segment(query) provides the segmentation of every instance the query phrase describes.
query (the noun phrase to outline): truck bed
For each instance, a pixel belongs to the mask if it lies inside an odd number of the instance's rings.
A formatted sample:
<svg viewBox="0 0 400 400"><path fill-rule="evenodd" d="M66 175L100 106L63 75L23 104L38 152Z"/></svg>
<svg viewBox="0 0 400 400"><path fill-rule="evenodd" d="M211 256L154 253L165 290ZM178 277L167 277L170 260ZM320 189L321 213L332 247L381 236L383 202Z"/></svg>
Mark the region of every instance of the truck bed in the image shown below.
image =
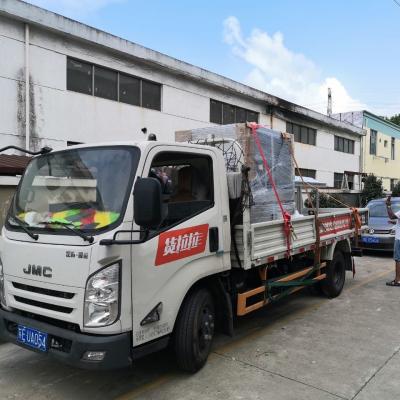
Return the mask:
<svg viewBox="0 0 400 400"><path fill-rule="evenodd" d="M234 226L234 232L238 255L240 259L240 265L239 265L235 252L232 252L232 266L247 269L272 262L287 257L287 243L283 228L283 220L276 220L272 221L259 223L245 223ZM353 237L355 232L353 213L350 209L319 209L318 223L316 224L314 215L296 217L292 219L293 233L291 237L290 255L293 255L306 252L315 248L317 238L315 225L319 225L320 235L320 246L323 247L333 242ZM360 230L365 230L367 226L368 213L367 209L359 209L362 222L362 226Z"/></svg>

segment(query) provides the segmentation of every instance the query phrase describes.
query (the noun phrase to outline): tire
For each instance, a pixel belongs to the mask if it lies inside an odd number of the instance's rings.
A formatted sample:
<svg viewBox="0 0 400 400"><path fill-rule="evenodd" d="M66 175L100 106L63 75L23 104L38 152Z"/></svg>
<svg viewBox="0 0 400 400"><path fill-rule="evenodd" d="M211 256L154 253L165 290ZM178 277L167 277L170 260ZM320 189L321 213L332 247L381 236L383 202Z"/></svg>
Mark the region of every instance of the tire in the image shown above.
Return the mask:
<svg viewBox="0 0 400 400"><path fill-rule="evenodd" d="M197 289L190 294L185 301L177 320L174 336L174 347L176 358L178 365L182 370L193 373L201 369L206 362L209 355L214 334L215 320L215 309L213 299L209 291L205 289Z"/></svg>
<svg viewBox="0 0 400 400"><path fill-rule="evenodd" d="M344 286L346 273L344 254L340 251L335 252L332 260L327 264L326 269L326 279L320 282L320 287L322 292L326 297L330 298L334 298L340 295L342 291Z"/></svg>

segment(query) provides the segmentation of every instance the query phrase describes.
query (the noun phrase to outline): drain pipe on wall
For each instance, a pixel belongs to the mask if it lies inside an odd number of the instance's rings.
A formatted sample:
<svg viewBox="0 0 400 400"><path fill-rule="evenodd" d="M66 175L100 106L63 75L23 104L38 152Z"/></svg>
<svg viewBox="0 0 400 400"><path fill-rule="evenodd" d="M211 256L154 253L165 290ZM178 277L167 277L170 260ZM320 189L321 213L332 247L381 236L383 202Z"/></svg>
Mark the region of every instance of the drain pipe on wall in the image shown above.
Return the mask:
<svg viewBox="0 0 400 400"><path fill-rule="evenodd" d="M30 32L28 24L25 24L25 146L26 150L30 150L30 76L29 55L29 36Z"/></svg>

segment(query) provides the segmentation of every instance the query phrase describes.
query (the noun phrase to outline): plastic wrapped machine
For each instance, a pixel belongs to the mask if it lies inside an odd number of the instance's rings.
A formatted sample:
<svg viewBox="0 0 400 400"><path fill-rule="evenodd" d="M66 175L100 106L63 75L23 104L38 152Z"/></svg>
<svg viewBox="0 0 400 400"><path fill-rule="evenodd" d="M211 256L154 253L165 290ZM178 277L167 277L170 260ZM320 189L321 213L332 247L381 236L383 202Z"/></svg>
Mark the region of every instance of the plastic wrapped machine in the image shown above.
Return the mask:
<svg viewBox="0 0 400 400"><path fill-rule="evenodd" d="M231 124L176 132L175 137L178 142L187 142L214 146L220 149L223 153L225 160L228 183L229 195L232 199L240 197L243 176L241 172L243 166L250 168L248 178L253 200L250 210L250 223L263 222L282 218L280 207L274 193L251 129L245 124ZM295 213L295 200L294 167L291 155L292 136L263 127L257 127L257 134L272 174L283 208L290 214Z"/></svg>

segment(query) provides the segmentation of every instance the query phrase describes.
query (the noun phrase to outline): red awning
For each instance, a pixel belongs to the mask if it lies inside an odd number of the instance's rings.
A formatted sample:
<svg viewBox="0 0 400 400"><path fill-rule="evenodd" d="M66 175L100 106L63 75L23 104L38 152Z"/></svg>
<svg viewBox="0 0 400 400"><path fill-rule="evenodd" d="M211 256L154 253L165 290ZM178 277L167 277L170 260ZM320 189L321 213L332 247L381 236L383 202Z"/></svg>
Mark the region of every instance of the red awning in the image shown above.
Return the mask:
<svg viewBox="0 0 400 400"><path fill-rule="evenodd" d="M21 175L30 161L31 157L15 155L0 154L0 175Z"/></svg>

